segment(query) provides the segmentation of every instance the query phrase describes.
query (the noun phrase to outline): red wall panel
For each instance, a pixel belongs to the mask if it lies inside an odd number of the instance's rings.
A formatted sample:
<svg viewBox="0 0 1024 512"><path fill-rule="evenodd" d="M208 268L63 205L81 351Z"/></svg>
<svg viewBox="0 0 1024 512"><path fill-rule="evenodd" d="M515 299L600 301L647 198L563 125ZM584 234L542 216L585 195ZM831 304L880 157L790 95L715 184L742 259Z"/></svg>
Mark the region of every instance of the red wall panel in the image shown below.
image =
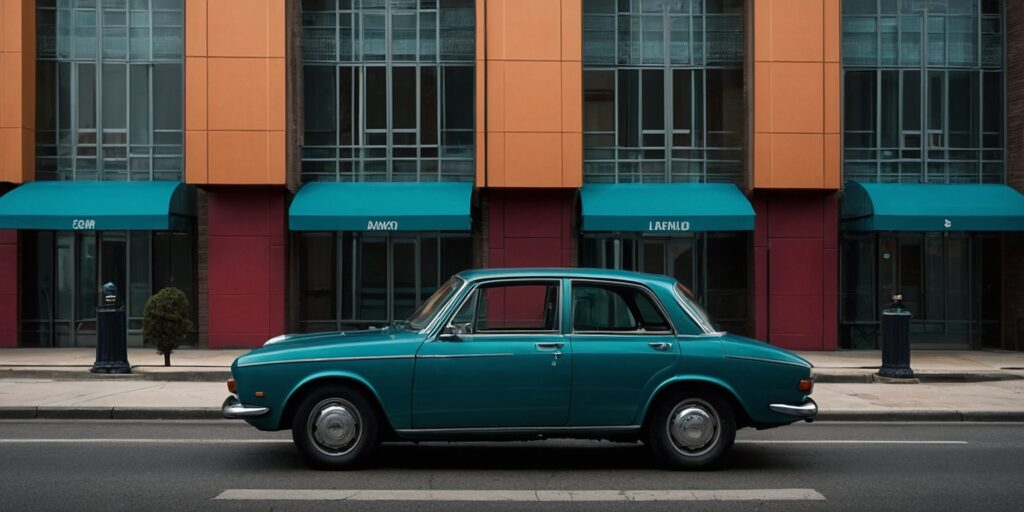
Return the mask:
<svg viewBox="0 0 1024 512"><path fill-rule="evenodd" d="M489 190L488 195L488 219L487 224L488 266L493 268L510 267L568 267L573 265L572 250L572 225L575 191L543 190Z"/></svg>
<svg viewBox="0 0 1024 512"><path fill-rule="evenodd" d="M755 231L755 297L756 337L786 348L804 350L833 350L837 349L838 267L838 199L836 193L825 191L780 191L760 190L755 193L754 204L757 215Z"/></svg>
<svg viewBox="0 0 1024 512"><path fill-rule="evenodd" d="M18 241L17 230L0 230L0 348L16 347L18 343L19 298L18 293Z"/></svg>
<svg viewBox="0 0 1024 512"><path fill-rule="evenodd" d="M255 347L260 345L269 338L283 333L285 329L285 266L286 199L284 190L234 187L208 189L208 258L209 348Z"/></svg>

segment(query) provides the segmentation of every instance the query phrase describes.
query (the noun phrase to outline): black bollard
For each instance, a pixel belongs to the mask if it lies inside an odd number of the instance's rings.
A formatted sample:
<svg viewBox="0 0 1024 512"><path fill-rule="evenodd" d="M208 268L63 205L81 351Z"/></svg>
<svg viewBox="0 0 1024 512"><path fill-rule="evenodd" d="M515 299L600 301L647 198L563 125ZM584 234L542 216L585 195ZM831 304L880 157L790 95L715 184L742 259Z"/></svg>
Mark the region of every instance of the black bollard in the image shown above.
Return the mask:
<svg viewBox="0 0 1024 512"><path fill-rule="evenodd" d="M882 377L902 379L914 379L914 374L910 366L910 330L911 312L904 308L901 295L895 295L889 308L883 310L881 323L882 329L882 365L877 374Z"/></svg>
<svg viewBox="0 0 1024 512"><path fill-rule="evenodd" d="M116 286L112 283L107 283L102 286L103 296L102 305L97 308L97 335L96 360L91 370L92 373L112 373L119 374L132 373L127 358L126 321L125 307L118 299Z"/></svg>

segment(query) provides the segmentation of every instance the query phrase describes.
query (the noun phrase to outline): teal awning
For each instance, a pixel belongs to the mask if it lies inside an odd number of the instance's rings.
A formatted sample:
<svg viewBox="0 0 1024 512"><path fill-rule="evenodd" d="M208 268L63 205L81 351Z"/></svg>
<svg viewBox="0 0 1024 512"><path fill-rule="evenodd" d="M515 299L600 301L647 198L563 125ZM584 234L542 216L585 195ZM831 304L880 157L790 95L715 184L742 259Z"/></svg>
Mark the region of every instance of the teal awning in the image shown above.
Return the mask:
<svg viewBox="0 0 1024 512"><path fill-rule="evenodd" d="M296 195L289 209L289 224L292 231L469 231L471 226L471 203L473 183L352 183L314 182L303 186Z"/></svg>
<svg viewBox="0 0 1024 512"><path fill-rule="evenodd" d="M920 184L864 183L851 181L846 183L843 199L841 225L843 229L853 231L911 231L924 232L947 231L1024 231L1024 196L1007 186L991 184Z"/></svg>
<svg viewBox="0 0 1024 512"><path fill-rule="evenodd" d="M159 230L182 231L191 229L195 221L195 193L190 187L180 182L160 181L148 182L80 181L37 181L21 185L0 198L0 228L28 230L79 230L90 231L113 230Z"/></svg>
<svg viewBox="0 0 1024 512"><path fill-rule="evenodd" d="M582 210L583 214L582 232L608 231L669 233L674 232L747 231L754 230L754 210L745 196L734 184L586 184L581 189Z"/></svg>

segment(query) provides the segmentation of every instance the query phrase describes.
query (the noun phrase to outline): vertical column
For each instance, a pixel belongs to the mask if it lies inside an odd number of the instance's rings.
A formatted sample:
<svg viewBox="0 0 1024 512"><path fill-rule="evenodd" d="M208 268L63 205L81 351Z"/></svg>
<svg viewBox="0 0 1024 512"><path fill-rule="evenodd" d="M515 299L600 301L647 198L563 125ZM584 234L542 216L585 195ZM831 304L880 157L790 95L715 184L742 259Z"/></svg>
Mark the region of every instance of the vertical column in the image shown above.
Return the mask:
<svg viewBox="0 0 1024 512"><path fill-rule="evenodd" d="M205 263L205 285L200 283L201 304L205 303L208 311L205 319L206 339L209 348L254 347L285 330L286 158L286 0L186 0L185 65L186 182L203 187L206 195L205 224L199 234L200 264Z"/></svg>
<svg viewBox="0 0 1024 512"><path fill-rule="evenodd" d="M35 2L27 0L4 0L0 6L0 182L19 184L32 179L34 175L36 53L35 48Z"/></svg>
<svg viewBox="0 0 1024 512"><path fill-rule="evenodd" d="M1005 2L1006 24L1006 87L1007 143L1006 174L1007 184L1024 194L1024 2ZM1024 266L1019 264L1024 256L1024 233L1011 233L1004 236L1002 277L1003 275L1003 347L1012 350L1024 350Z"/></svg>
<svg viewBox="0 0 1024 512"><path fill-rule="evenodd" d="M477 185L482 187L579 188L582 178L582 0L480 0L477 9L477 127Z"/></svg>
<svg viewBox="0 0 1024 512"><path fill-rule="evenodd" d="M755 309L757 338L791 349L808 350L835 350L838 346L838 232L836 228L838 211L838 194L834 192L804 191L757 191L754 197L756 216L755 241Z"/></svg>
<svg viewBox="0 0 1024 512"><path fill-rule="evenodd" d="M208 347L213 348L252 347L260 345L269 338L283 333L285 329L285 243L287 226L286 193L283 189L233 187L207 190L208 248L208 295L209 321Z"/></svg>
<svg viewBox="0 0 1024 512"><path fill-rule="evenodd" d="M19 301L18 236L16 230L0 230L0 348L16 347L18 345Z"/></svg>
<svg viewBox="0 0 1024 512"><path fill-rule="evenodd" d="M788 348L811 350L834 350L838 343L838 193L840 186L840 19L839 0L754 0L747 4L753 7L753 115L752 182L757 219L755 233L755 308L757 337Z"/></svg>
<svg viewBox="0 0 1024 512"><path fill-rule="evenodd" d="M284 185L286 180L285 149L285 111L286 105L285 52L286 0L186 0L186 94L186 180L190 184L261 185Z"/></svg>

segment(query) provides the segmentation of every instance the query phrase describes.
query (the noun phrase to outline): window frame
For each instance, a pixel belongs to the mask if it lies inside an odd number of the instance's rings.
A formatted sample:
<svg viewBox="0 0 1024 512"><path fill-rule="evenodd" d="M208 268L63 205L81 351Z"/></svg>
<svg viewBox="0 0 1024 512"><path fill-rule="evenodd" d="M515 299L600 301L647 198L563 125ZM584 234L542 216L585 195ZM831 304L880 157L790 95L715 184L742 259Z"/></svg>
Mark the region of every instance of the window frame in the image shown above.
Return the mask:
<svg viewBox="0 0 1024 512"><path fill-rule="evenodd" d="M654 293L647 287L633 282L582 278L578 279L574 278L569 280L571 307L569 331L570 335L633 336L652 336L679 335L673 321L664 306ZM647 331L641 327L632 331L576 330L575 317L576 306L573 294L577 285L589 285L601 288L612 288L616 287L629 288L636 290L650 300L655 307L657 312L669 327L666 331ZM638 320L638 326L642 326L643 322ZM637 314L630 309L630 314Z"/></svg>
<svg viewBox="0 0 1024 512"><path fill-rule="evenodd" d="M479 301L477 292L483 288L512 284L513 285L528 285L533 284L549 286L553 283L557 288L556 301L555 328L551 330L493 330L485 332L471 332L467 333L459 332L459 339L474 339L480 337L501 337L535 335L542 336L565 335L563 316L563 305L565 297L565 284L563 279L558 277L523 277L519 278L496 278L478 281L471 284L463 298L459 300L457 306L450 311L442 329L433 337L433 341L442 341L437 338L443 333L454 327L453 320L468 303L472 302L474 309L472 324L476 325Z"/></svg>

